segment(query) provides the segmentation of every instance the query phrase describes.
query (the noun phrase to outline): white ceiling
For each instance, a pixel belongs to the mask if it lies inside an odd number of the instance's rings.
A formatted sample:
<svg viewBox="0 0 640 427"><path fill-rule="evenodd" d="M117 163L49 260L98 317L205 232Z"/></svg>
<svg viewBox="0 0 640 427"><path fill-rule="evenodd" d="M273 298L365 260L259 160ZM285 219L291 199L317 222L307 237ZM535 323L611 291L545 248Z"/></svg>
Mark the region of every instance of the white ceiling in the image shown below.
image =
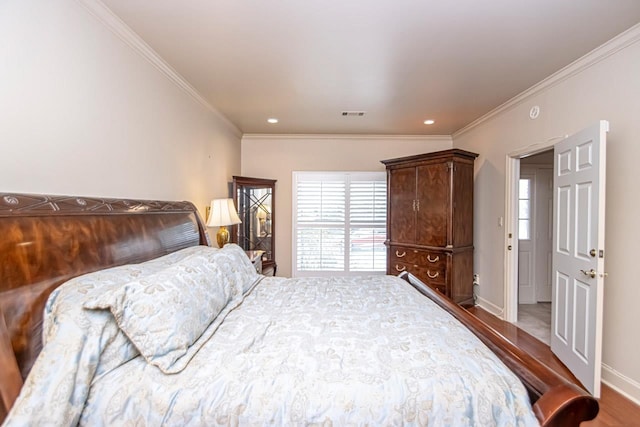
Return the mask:
<svg viewBox="0 0 640 427"><path fill-rule="evenodd" d="M214 106L244 133L446 135L451 134L640 21L640 0L342 0L102 0L105 4ZM362 110L368 113L363 117L342 117L343 110ZM273 126L265 121L275 116L281 121ZM427 127L423 121L430 118L437 122Z"/></svg>

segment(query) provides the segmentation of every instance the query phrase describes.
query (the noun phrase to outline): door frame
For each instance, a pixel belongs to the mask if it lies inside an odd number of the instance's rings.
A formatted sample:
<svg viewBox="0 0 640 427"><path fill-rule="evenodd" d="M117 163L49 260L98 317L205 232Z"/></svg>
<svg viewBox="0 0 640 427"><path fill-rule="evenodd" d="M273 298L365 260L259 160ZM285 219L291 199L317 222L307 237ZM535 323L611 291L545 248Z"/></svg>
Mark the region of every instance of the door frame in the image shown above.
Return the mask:
<svg viewBox="0 0 640 427"><path fill-rule="evenodd" d="M518 198L518 184L520 176L520 159L552 149L558 141L567 137L567 135L551 138L546 141L530 145L513 151L507 154L506 158L505 179L505 199L504 268L504 302L503 319L508 322L513 323L517 322L518 310Z"/></svg>

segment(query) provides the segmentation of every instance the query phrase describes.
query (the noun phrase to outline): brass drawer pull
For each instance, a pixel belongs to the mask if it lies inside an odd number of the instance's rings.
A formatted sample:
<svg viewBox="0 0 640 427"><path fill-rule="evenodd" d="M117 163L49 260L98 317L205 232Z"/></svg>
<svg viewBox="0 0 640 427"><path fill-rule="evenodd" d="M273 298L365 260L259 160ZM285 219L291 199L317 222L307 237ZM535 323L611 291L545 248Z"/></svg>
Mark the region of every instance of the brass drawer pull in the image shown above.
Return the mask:
<svg viewBox="0 0 640 427"><path fill-rule="evenodd" d="M395 253L396 255L396 257L401 258L405 256L406 256L406 251L403 251L403 252L401 255L397 249Z"/></svg>
<svg viewBox="0 0 640 427"><path fill-rule="evenodd" d="M396 263L395 267L396 271L401 272L406 270L406 267L405 266L399 267Z"/></svg>
<svg viewBox="0 0 640 427"><path fill-rule="evenodd" d="M427 270L427 276L432 279L434 279L438 277L439 276L439 272L436 272L433 276L429 270Z"/></svg>
<svg viewBox="0 0 640 427"><path fill-rule="evenodd" d="M431 259L431 256L429 255L428 254L427 259L428 261L432 263L434 263L438 261L439 261L439 256L436 256L435 259Z"/></svg>

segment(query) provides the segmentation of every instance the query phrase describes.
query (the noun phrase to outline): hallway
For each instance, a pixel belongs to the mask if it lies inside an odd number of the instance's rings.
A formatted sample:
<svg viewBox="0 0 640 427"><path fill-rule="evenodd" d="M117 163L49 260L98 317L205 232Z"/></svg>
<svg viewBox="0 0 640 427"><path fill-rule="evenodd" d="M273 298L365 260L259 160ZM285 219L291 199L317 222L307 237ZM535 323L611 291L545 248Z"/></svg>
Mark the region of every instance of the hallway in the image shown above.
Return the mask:
<svg viewBox="0 0 640 427"><path fill-rule="evenodd" d="M518 320L516 324L518 327L541 341L546 345L550 345L551 319L551 302L541 302L534 304L518 304Z"/></svg>

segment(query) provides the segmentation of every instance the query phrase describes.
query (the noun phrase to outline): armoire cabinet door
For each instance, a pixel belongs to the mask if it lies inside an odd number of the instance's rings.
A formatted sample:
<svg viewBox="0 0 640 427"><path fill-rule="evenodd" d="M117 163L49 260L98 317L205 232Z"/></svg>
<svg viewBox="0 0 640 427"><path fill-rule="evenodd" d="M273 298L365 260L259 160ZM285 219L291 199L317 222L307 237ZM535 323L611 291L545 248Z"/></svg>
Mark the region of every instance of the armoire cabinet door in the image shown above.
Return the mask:
<svg viewBox="0 0 640 427"><path fill-rule="evenodd" d="M449 244L448 239L448 232L450 212L450 170L448 162L440 162L417 167L417 198L418 202L416 228L416 242L421 245L439 247L445 247Z"/></svg>
<svg viewBox="0 0 640 427"><path fill-rule="evenodd" d="M388 211L389 231L389 235L395 242L410 243L414 243L416 238L416 213L414 210L414 202L416 199L416 168L414 167L394 169L390 171L389 180L389 203L393 208Z"/></svg>

